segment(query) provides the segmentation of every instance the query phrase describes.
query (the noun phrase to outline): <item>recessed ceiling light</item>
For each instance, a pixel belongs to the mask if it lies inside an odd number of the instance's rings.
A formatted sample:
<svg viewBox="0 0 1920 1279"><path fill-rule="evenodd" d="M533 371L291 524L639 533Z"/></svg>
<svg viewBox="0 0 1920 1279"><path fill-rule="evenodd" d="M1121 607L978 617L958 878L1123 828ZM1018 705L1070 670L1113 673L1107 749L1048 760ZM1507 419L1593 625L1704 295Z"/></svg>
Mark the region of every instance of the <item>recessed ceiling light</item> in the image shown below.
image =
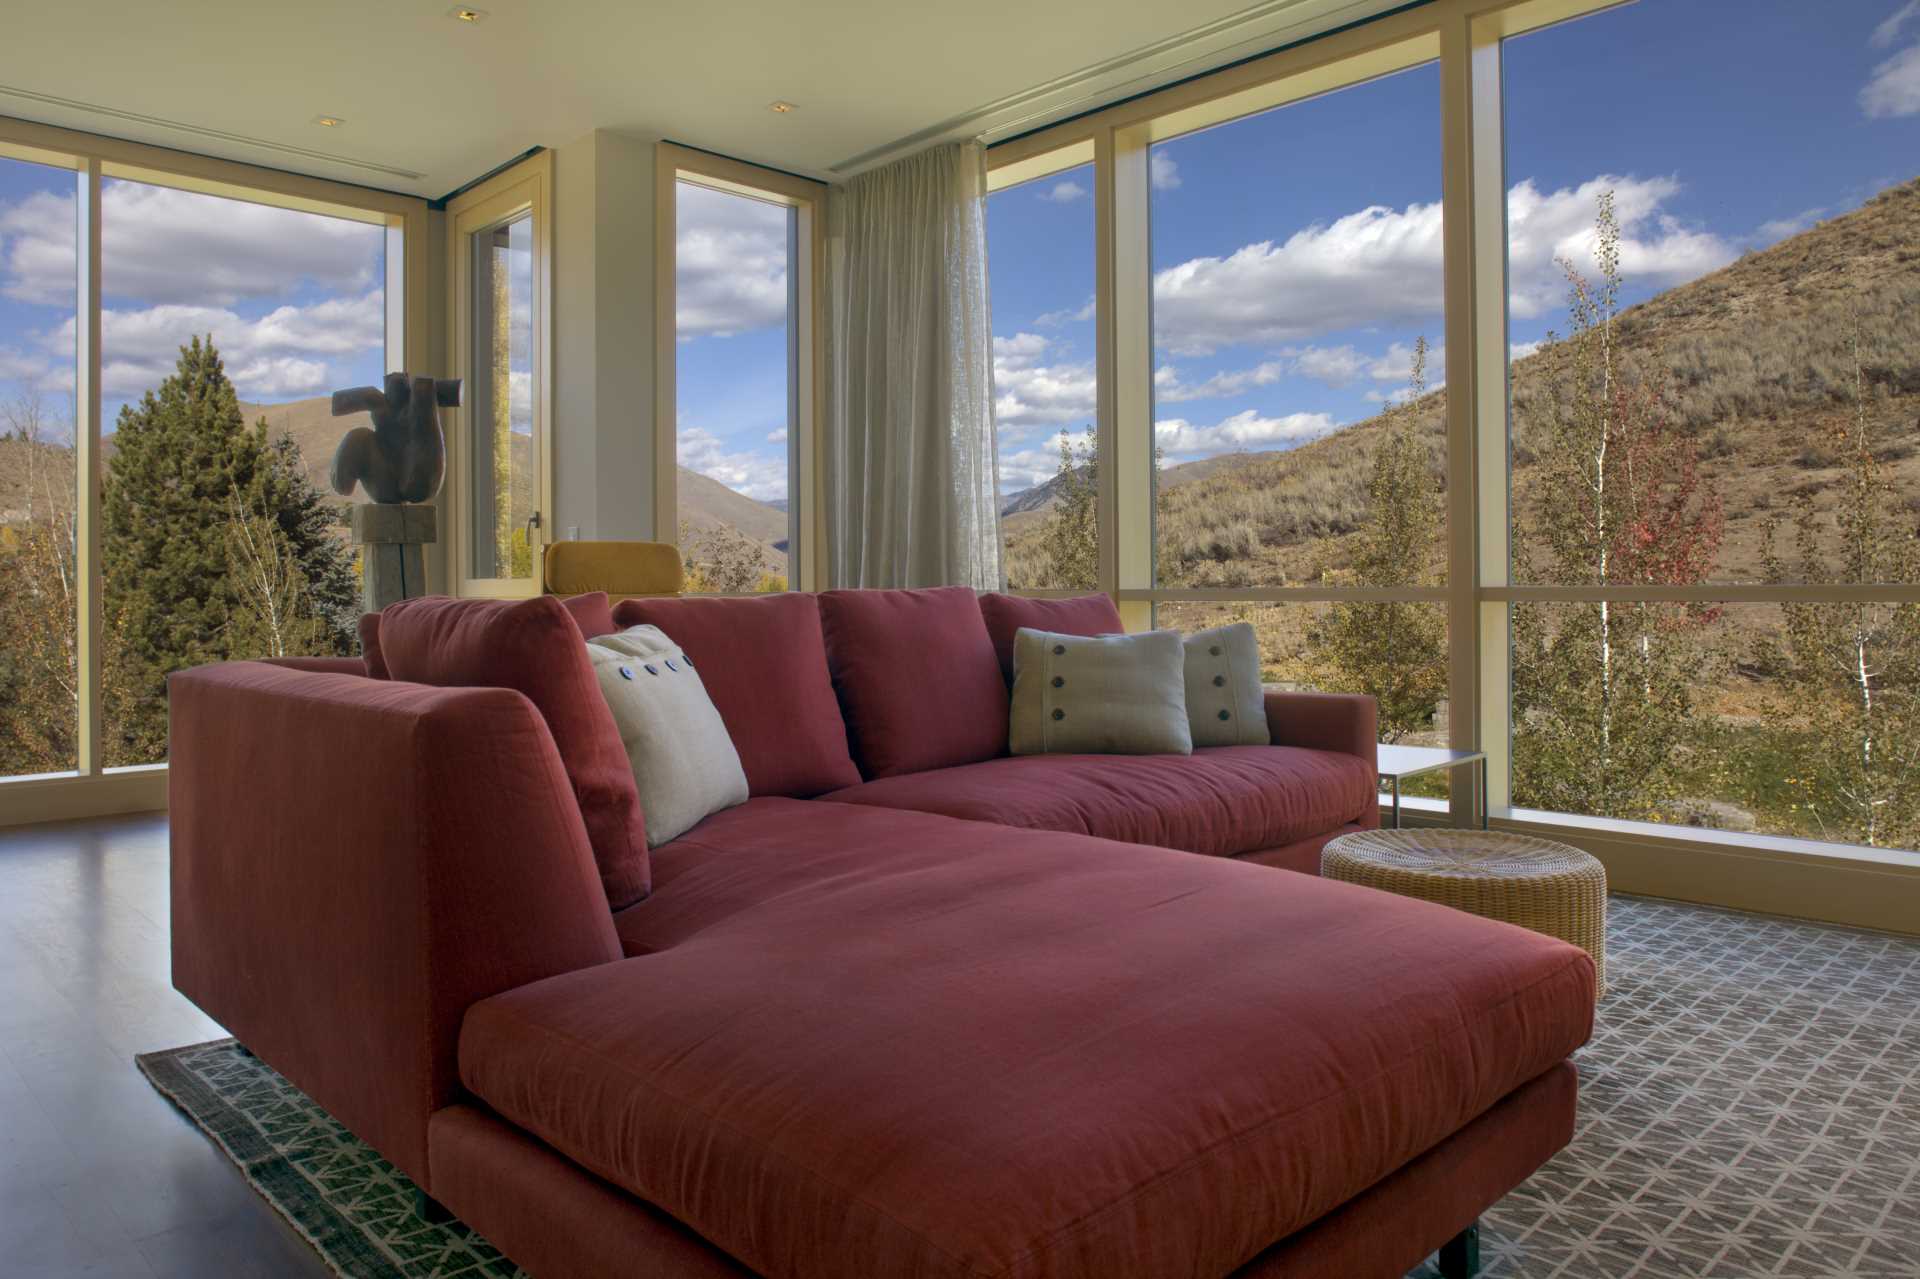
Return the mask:
<svg viewBox="0 0 1920 1279"><path fill-rule="evenodd" d="M457 5L448 11L448 16L463 23L476 24L485 20L488 15L487 11L470 7Z"/></svg>
<svg viewBox="0 0 1920 1279"><path fill-rule="evenodd" d="M792 113L797 109L795 104L782 100L778 100L769 104L769 110L775 113L782 114Z"/></svg>
<svg viewBox="0 0 1920 1279"><path fill-rule="evenodd" d="M311 123L322 127L333 128L342 126L345 122L342 118L330 115L323 114L314 116Z"/></svg>

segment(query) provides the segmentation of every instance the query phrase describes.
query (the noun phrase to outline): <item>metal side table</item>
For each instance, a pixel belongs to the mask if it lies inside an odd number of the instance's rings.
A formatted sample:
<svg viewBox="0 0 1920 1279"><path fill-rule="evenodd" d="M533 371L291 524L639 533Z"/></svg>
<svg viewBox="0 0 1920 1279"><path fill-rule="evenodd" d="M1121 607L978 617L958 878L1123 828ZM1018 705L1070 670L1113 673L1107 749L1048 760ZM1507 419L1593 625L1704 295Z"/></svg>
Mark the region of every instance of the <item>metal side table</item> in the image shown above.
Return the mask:
<svg viewBox="0 0 1920 1279"><path fill-rule="evenodd" d="M1413 776L1477 762L1480 769L1480 792L1483 830L1487 828L1486 800L1488 759L1485 752L1388 744L1378 746L1377 774L1380 782L1391 783L1391 828L1401 828L1402 781Z"/></svg>

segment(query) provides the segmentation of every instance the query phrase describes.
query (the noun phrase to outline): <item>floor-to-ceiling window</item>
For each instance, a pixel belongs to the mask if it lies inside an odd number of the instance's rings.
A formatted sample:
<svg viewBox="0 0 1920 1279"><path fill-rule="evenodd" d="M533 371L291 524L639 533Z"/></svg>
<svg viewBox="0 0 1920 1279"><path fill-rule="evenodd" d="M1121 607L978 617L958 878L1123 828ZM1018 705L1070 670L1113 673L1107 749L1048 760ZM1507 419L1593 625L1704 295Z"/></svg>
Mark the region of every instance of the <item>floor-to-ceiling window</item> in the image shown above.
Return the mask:
<svg viewBox="0 0 1920 1279"><path fill-rule="evenodd" d="M1512 802L1522 808L1904 848L1920 847L1920 601L1898 590L1920 582L1920 11L1892 2L1813 7L1788 0L1646 0L1506 40L1503 55L1512 354L1511 505L1513 584L1553 589L1512 602ZM1581 103L1581 84L1613 86L1604 105Z"/></svg>
<svg viewBox="0 0 1920 1279"><path fill-rule="evenodd" d="M672 444L671 532L682 553L687 590L704 593L760 593L786 590L800 578L798 544L813 541L810 525L816 514L810 492L815 352L812 320L817 227L823 190L783 174L674 149L662 178L671 184L670 224L673 237L672 413L664 430Z"/></svg>
<svg viewBox="0 0 1920 1279"><path fill-rule="evenodd" d="M79 661L78 465L75 408L75 337L78 237L75 171L12 158L0 151L0 708L0 778L64 772L77 768Z"/></svg>
<svg viewBox="0 0 1920 1279"><path fill-rule="evenodd" d="M0 120L0 821L83 812L93 805L148 806L160 796L140 767L166 761L166 674L188 665L236 658L353 652L360 573L341 498L325 482L334 444L357 420L330 415L331 391L374 383L405 360L400 310L406 236L424 224L424 202L217 162L189 160L87 135Z"/></svg>
<svg viewBox="0 0 1920 1279"><path fill-rule="evenodd" d="M1495 818L1684 858L1690 845L1822 858L1920 844L1920 216L1920 9L1892 0L1833 7L1769 0L1648 0L1626 5L1440 0L1008 143L989 155L1001 191L989 202L997 320L1007 262L1040 256L1039 193L1072 177L1096 210L1093 315L1107 316L1077 400L1095 413L1093 471L1114 477L1099 515L1097 577L1137 625L1255 624L1271 685L1364 690L1381 700L1383 739L1487 748ZM1037 403L1008 390L1070 385L1046 343L1009 346L1030 324L1000 321L1002 416ZM1046 543L1019 522L1021 490L1007 501L1009 548ZM1086 169L1044 163L1076 146L1096 157Z"/></svg>
<svg viewBox="0 0 1920 1279"><path fill-rule="evenodd" d="M1070 152L1041 177L1000 186L987 201L1001 523L1006 580L1013 590L1092 590L1100 582L1096 410L1095 216L1092 166Z"/></svg>
<svg viewBox="0 0 1920 1279"><path fill-rule="evenodd" d="M101 189L102 652L103 761L109 767L160 762L167 753L166 675L185 666L247 657L346 654L357 650L358 573L344 518L347 501L326 486L334 443L357 422L331 416L332 390L381 383L385 353L385 229L382 225L111 177Z"/></svg>

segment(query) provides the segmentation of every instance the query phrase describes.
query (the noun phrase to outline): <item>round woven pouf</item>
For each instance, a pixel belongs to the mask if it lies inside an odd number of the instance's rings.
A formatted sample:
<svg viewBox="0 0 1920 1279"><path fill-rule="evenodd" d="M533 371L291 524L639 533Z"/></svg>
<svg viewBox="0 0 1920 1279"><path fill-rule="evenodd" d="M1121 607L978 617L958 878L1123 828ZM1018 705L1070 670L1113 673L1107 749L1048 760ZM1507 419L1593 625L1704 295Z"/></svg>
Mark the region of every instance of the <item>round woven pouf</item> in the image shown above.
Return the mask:
<svg viewBox="0 0 1920 1279"><path fill-rule="evenodd" d="M1370 830L1340 836L1326 843L1321 856L1322 876L1440 903L1556 937L1585 949L1595 962L1597 998L1604 993L1607 884L1604 867L1591 855L1565 844L1525 834L1451 829Z"/></svg>

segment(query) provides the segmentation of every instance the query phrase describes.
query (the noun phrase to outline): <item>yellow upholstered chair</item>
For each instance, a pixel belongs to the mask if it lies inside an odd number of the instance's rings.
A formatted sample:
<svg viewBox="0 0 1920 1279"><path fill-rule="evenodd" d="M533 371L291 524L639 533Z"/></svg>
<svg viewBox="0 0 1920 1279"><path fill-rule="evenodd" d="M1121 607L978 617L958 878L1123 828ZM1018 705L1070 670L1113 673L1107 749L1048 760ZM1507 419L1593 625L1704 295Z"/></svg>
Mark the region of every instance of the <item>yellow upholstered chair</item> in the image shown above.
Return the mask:
<svg viewBox="0 0 1920 1279"><path fill-rule="evenodd" d="M684 583L679 549L669 544L641 541L563 541L549 544L544 551L545 590L552 595L572 595L603 590L614 600L642 596L676 595Z"/></svg>

